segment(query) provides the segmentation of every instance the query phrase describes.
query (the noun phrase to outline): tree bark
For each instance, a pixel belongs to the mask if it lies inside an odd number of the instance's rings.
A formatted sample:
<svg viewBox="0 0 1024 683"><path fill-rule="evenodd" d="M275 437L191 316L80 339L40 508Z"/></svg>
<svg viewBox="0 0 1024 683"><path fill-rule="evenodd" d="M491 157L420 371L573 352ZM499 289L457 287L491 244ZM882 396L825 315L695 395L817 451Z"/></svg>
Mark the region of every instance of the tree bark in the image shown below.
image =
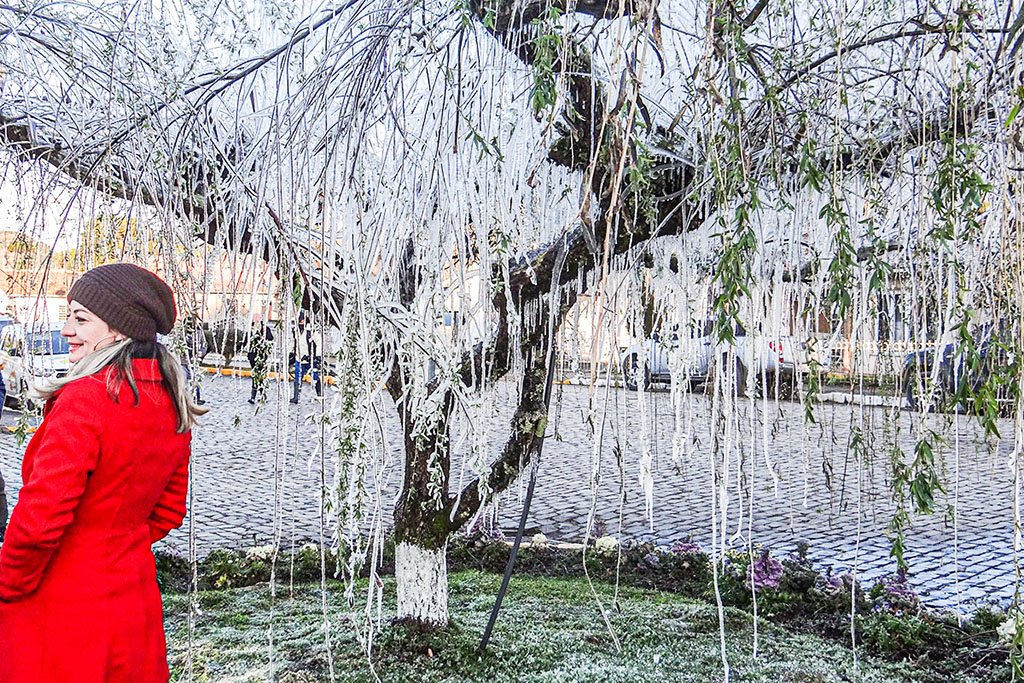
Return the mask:
<svg viewBox="0 0 1024 683"><path fill-rule="evenodd" d="M423 547L410 541L396 543L395 560L397 595L397 617L399 621L434 628L443 628L449 623L448 600L448 583L446 559L446 545L436 549Z"/></svg>

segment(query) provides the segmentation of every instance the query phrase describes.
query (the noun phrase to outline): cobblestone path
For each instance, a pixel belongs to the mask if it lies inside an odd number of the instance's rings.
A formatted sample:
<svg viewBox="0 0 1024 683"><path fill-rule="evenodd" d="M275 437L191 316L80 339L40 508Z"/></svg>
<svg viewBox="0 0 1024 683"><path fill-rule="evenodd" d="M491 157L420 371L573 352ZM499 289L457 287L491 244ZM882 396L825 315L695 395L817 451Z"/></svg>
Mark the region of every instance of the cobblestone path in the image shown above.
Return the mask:
<svg viewBox="0 0 1024 683"><path fill-rule="evenodd" d="M770 402L766 415L744 402L721 435L728 460L712 460L710 401L702 396L691 397L675 409L669 393L638 394L612 389L569 386L557 390L528 528L558 540L580 541L592 510L605 533L666 544L690 537L711 549L713 490L725 512L718 515L715 547L744 547L750 539L783 554L806 542L811 558L838 571L853 569L869 579L894 571L886 531L894 508L887 480L891 447L897 442L908 455L925 429L932 426L949 437L935 449L949 489L938 497L935 515L915 518L905 538L912 582L930 605L967 608L989 601L1008 602L1014 591L1012 423L1002 425L1003 441L985 444L976 425L964 417L899 413L898 425L886 424L884 408L820 403L814 424L805 423L801 404ZM247 547L276 541L288 545L319 538L321 529L332 525L321 513L323 492L333 487L334 464L319 446L324 422L316 417L322 405L306 385L299 407L287 404L289 385L273 385L270 404L257 413L248 403L248 380L210 375L202 390L211 410L194 434L192 504L185 526L163 542L165 547L187 555L191 539L199 556L216 547ZM501 389L469 409L479 415L477 433L461 424L454 441L461 453L475 443L496 452L504 441L511 402ZM384 469L368 474L371 492L377 491L373 516L388 526L401 475L398 450L389 450ZM22 447L6 432L0 434L0 463L13 502L17 497ZM496 523L509 534L517 524L524 486L520 483L502 497ZM399 443L398 425L390 406L380 410L380 427L391 443ZM453 473L453 482L469 481L471 474L465 464ZM855 428L862 436L864 451L850 447ZM2 424L11 424L16 417L6 410ZM958 428L948 430L944 422L955 419ZM641 473L651 471L646 490Z"/></svg>

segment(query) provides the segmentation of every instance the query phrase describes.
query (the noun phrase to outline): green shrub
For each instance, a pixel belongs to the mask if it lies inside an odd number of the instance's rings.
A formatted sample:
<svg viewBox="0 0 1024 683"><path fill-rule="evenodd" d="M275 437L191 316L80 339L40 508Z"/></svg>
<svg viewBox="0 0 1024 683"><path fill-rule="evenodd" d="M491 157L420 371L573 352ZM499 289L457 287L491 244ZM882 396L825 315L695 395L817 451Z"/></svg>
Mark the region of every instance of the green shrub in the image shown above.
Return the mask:
<svg viewBox="0 0 1024 683"><path fill-rule="evenodd" d="M1008 617L1007 613L996 606L989 606L980 607L973 616L972 621L972 625L978 632L985 633L995 633L998 628L1003 625Z"/></svg>
<svg viewBox="0 0 1024 683"><path fill-rule="evenodd" d="M872 652L884 656L902 658L907 656L924 645L929 634L929 624L923 619L915 615L896 615L882 610L856 617L856 623L860 636L862 645Z"/></svg>
<svg viewBox="0 0 1024 683"><path fill-rule="evenodd" d="M237 551L217 549L212 551L198 563L199 587L204 590L215 589L225 589L247 585L252 573L245 568L245 557Z"/></svg>
<svg viewBox="0 0 1024 683"><path fill-rule="evenodd" d="M192 568L188 560L178 555L164 551L156 551L154 554L156 561L157 581L161 591L170 592L187 592L192 580Z"/></svg>

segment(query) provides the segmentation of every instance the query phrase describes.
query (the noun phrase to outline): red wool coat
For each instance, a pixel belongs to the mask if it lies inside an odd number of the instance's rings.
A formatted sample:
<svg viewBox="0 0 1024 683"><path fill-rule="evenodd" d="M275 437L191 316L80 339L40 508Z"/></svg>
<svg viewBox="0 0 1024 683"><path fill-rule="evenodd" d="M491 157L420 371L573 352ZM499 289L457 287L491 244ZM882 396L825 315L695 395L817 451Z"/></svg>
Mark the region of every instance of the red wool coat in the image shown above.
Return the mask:
<svg viewBox="0 0 1024 683"><path fill-rule="evenodd" d="M138 406L125 382L115 403L107 393L105 371L67 384L46 406L43 422L28 445L23 464L23 484L0 551L0 683L165 683L169 678L160 598L151 544L182 524L185 511L191 434L176 434L176 410L161 382L157 361L135 359L133 369L140 397Z"/></svg>

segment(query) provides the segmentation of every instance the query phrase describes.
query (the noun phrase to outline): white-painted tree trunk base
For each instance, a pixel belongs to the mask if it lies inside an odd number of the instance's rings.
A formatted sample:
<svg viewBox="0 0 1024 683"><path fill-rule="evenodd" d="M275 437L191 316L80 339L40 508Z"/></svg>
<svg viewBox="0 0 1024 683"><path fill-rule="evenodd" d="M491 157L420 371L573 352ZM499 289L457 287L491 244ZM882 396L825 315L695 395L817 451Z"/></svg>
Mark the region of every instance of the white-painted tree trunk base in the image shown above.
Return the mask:
<svg viewBox="0 0 1024 683"><path fill-rule="evenodd" d="M448 582L445 549L431 550L406 542L398 543L395 551L397 595L397 615L400 620L409 620L428 625L442 627L447 625L449 620L448 603Z"/></svg>

